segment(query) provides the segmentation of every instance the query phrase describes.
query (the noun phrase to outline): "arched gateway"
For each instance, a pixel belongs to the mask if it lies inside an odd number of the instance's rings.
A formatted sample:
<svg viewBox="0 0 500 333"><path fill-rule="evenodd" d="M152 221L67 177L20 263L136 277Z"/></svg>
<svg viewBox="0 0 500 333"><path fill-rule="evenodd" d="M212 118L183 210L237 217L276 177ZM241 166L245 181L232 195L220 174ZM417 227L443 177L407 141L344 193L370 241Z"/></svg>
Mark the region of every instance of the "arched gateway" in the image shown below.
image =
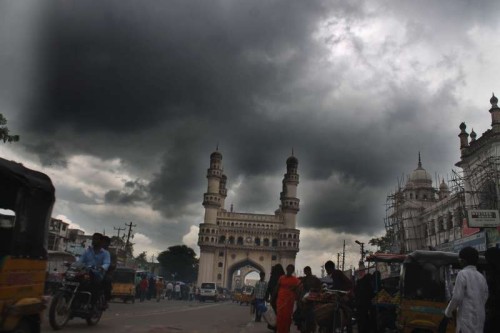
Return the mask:
<svg viewBox="0 0 500 333"><path fill-rule="evenodd" d="M279 263L283 265L294 264L296 255L299 250L299 231L296 227L296 215L299 210L299 200L297 196L297 186L299 182L299 176L297 172L298 160L293 155L286 160L287 172L284 176L282 191L280 195L281 204L274 215L243 213L233 212L232 206L229 212L225 209L226 188L227 178L223 173L222 162L222 155L218 150L210 155L210 167L207 171L208 189L204 196L203 205L205 209L204 222L200 224L198 244L200 248L200 254L198 278L198 286L203 282L216 282L218 286L231 289L242 286L244 281L244 276L252 271L265 272L268 279L273 265Z"/></svg>

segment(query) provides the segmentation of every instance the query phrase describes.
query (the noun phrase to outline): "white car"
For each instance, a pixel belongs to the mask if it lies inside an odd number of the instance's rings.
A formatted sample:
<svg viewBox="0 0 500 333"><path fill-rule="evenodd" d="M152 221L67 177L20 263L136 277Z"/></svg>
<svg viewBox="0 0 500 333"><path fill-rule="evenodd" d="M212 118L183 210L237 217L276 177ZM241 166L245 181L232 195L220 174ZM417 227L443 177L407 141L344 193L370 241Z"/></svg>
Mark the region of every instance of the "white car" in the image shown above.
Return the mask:
<svg viewBox="0 0 500 333"><path fill-rule="evenodd" d="M204 301L208 299L212 299L215 303L216 302L218 301L217 292L217 287L215 283L211 282L206 282L201 284L200 289L200 293L199 297L200 301Z"/></svg>

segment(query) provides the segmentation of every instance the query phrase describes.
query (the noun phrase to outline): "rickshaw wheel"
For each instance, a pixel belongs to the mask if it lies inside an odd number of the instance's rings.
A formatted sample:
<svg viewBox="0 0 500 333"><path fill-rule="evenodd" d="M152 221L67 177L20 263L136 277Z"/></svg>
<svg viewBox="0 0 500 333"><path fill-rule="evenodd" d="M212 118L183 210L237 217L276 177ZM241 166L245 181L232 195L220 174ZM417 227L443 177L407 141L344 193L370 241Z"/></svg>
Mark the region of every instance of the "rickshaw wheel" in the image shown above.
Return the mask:
<svg viewBox="0 0 500 333"><path fill-rule="evenodd" d="M59 330L63 328L66 324L70 318L71 310L68 305L69 299L70 299L70 295L64 292L58 292L54 297L51 304L49 311L49 322L51 327L55 330Z"/></svg>
<svg viewBox="0 0 500 333"><path fill-rule="evenodd" d="M97 324L100 320L103 312L102 308L105 301L103 295L101 295L97 300L95 306L95 310L90 313L89 317L86 318L86 321L89 326L93 326Z"/></svg>

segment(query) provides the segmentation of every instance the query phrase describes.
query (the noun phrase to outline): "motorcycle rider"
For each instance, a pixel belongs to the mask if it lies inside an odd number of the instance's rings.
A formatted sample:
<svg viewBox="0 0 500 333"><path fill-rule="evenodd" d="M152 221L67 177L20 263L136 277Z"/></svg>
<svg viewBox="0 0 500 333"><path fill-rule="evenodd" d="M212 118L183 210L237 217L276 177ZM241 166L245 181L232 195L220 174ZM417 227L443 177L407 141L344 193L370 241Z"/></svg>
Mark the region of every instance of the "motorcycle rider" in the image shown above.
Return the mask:
<svg viewBox="0 0 500 333"><path fill-rule="evenodd" d="M110 259L110 255L108 251L103 248L103 235L99 233L94 233L92 237L92 245L87 248L87 249L79 259L78 262L83 264L88 267L92 268L91 272L92 284L92 291L91 289L92 299L91 301L94 306L98 293L102 292L102 282L105 275L111 263Z"/></svg>

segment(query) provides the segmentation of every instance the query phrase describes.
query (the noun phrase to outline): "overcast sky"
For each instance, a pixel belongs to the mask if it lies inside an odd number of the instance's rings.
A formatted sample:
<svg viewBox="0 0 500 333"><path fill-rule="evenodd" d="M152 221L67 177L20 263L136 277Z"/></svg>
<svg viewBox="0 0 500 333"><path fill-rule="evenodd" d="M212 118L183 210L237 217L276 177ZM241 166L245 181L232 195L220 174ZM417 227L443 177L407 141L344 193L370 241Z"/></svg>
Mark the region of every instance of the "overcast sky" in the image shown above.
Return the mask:
<svg viewBox="0 0 500 333"><path fill-rule="evenodd" d="M498 55L500 51L498 1L293 1L183 0L145 1L110 0L88 1L65 0L53 1L8 0L0 2L0 111L8 120L12 133L22 135L19 143L0 145L0 155L50 174L58 194L54 214L90 233L105 230L108 235L132 220L136 225L136 254L145 249L150 256L182 242L200 252L196 244L199 223L203 221L202 197L207 188L206 171L211 153L219 146L228 180L227 206L234 204L234 211L272 214L278 207L285 162L293 150L299 162L301 208L297 219L301 234L301 248L296 261L300 270L307 262L316 274L326 259L336 259L345 238L348 264L353 264L359 259L357 240L367 243L369 239L383 234L386 196L397 186L398 180L415 170L420 150L424 167L432 176L448 178L459 157L458 125L464 121L480 135L490 127L489 100L493 91L500 93Z"/></svg>

